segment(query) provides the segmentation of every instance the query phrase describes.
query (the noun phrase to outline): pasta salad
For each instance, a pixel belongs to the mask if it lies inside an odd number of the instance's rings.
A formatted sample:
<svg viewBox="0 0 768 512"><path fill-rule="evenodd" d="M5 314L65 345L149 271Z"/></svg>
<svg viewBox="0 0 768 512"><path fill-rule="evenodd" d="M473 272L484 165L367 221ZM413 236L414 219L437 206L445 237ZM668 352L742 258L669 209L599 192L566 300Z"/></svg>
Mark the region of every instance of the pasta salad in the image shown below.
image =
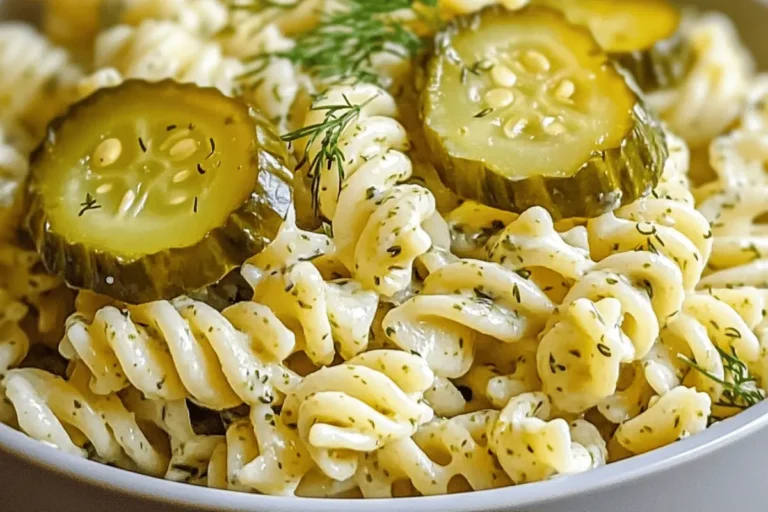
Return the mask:
<svg viewBox="0 0 768 512"><path fill-rule="evenodd" d="M768 209L768 76L758 75L730 20L717 13L682 12L663 0L43 0L41 25L0 22L0 396L0 421L55 449L128 470L200 486L281 496L380 498L478 491L572 475L662 447L697 433L764 400L768 389L768 237L763 221Z"/></svg>

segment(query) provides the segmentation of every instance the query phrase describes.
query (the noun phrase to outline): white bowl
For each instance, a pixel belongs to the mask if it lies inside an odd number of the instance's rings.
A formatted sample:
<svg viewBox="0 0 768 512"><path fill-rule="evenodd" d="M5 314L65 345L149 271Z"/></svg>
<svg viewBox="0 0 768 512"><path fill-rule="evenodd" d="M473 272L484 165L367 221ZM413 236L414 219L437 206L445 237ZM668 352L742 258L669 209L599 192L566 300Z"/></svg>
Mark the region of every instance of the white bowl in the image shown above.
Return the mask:
<svg viewBox="0 0 768 512"><path fill-rule="evenodd" d="M550 481L494 490L446 496L389 500L346 500L279 498L208 489L142 476L67 455L28 438L0 424L0 512L58 512L104 510L127 512L178 512L184 510L259 512L388 512L396 510L423 512L513 511L518 512L723 512L764 512L768 509L768 407L768 401L697 435L653 452L578 475L558 478ZM764 70L768 68L768 6L756 0L700 0L683 2L723 11L732 16ZM17 0L28 6L31 0Z"/></svg>

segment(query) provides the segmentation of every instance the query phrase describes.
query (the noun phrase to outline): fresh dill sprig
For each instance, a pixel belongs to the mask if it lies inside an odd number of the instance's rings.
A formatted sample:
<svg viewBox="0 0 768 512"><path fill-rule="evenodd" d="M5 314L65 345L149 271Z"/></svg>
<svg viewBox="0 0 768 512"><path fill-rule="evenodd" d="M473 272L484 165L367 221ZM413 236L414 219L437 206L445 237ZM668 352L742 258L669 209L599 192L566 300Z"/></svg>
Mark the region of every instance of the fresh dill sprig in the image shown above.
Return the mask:
<svg viewBox="0 0 768 512"><path fill-rule="evenodd" d="M378 54L388 54L403 58L412 58L423 47L424 41L411 27L395 18L394 13L406 9L411 9L423 18L417 4L430 8L437 7L437 0L344 0L341 8L325 14L318 25L295 39L295 46L289 50L264 53L247 59L253 67L240 77L246 82L253 81L268 65L272 58L285 58L319 80L329 83L351 82L356 83L363 82L386 86L386 80L373 70L373 57Z"/></svg>
<svg viewBox="0 0 768 512"><path fill-rule="evenodd" d="M81 209L78 214L79 217L82 217L87 211L94 210L102 208L98 203L96 199L92 197L90 193L86 193L85 199L81 204L80 202Z"/></svg>
<svg viewBox="0 0 768 512"><path fill-rule="evenodd" d="M721 398L714 404L719 406L744 410L760 402L766 398L765 393L758 387L756 378L751 375L746 365L733 354L728 353L717 346L716 348L723 361L726 374L730 376L731 381L719 378L682 354L678 354L679 359L711 380L721 385L724 389Z"/></svg>
<svg viewBox="0 0 768 512"><path fill-rule="evenodd" d="M320 189L320 179L323 171L332 169L333 164L336 164L339 176L339 183L343 181L345 175L343 166L345 158L343 151L339 146L340 138L348 127L359 118L361 110L378 96L374 95L358 105L351 103L347 96L343 95L344 103L340 104L322 105L313 104L310 110L325 112L325 117L321 122L300 128L281 137L283 141L290 143L303 139L307 139L305 148L301 160L297 163L296 170L308 165L308 175L311 179L311 187L313 207L317 212L319 206L318 201ZM319 147L317 152L312 158L311 151L319 139Z"/></svg>

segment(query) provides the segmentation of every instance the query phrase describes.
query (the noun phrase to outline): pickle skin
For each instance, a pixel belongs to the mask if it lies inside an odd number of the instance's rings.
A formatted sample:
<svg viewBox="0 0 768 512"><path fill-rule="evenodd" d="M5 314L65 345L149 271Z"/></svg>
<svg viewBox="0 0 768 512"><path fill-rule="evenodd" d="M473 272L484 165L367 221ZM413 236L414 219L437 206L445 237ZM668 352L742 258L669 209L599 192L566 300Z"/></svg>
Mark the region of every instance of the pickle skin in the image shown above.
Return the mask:
<svg viewBox="0 0 768 512"><path fill-rule="evenodd" d="M640 88L647 93L659 90L673 88L682 82L693 64L694 56L690 43L682 33L679 31L669 38L658 42L651 48L628 53L607 53L611 58L631 74Z"/></svg>
<svg viewBox="0 0 768 512"><path fill-rule="evenodd" d="M85 289L131 304L170 299L202 288L218 281L248 258L260 252L272 242L292 205L292 174L286 166L287 158L284 145L267 119L243 103L254 126L254 138L250 165L258 172L255 188L221 226L211 230L194 245L167 249L155 253L129 258L89 247L82 243L71 241L53 230L51 220L45 210L45 199L36 185L33 171L28 179L26 194L28 209L25 225L48 272L61 276L70 287ZM75 116L79 108L107 93L108 89L103 89L74 106L50 123L47 136L31 156L32 165L56 144L56 131ZM177 88L181 94L187 88L201 89L195 86L168 80L151 84ZM138 86L149 83L139 80L129 80L120 86Z"/></svg>
<svg viewBox="0 0 768 512"><path fill-rule="evenodd" d="M494 208L520 213L534 206L544 207L556 220L575 217L596 217L648 195L657 184L669 153L661 123L644 105L636 85L631 78L626 80L627 86L637 98L633 109L626 114L632 117L632 128L617 147L596 151L571 177L535 176L523 179L506 176L499 170L483 162L451 155L442 144L442 136L433 129L428 122L432 107L428 93L433 81L444 72L442 60L452 49L452 44L446 44L435 43L435 52L427 67L427 82L423 88L420 112L425 135L434 165L443 184L464 199L470 199ZM443 36L450 42L460 28L458 18L444 30ZM470 16L479 16L489 12L508 12L494 5ZM614 62L610 62L617 73L622 72Z"/></svg>
<svg viewBox="0 0 768 512"><path fill-rule="evenodd" d="M574 217L596 217L648 195L657 184L661 169L668 156L666 140L659 123L638 103L633 111L632 116L645 121L638 122L619 147L595 153L573 177L563 178L537 176L522 180L516 180L505 177L481 162L452 157L442 149L439 136L427 128L427 138L438 173L443 183L463 198L470 199L495 208L520 213L534 206L544 207L556 220ZM459 172L469 172L476 176L475 180L456 179Z"/></svg>

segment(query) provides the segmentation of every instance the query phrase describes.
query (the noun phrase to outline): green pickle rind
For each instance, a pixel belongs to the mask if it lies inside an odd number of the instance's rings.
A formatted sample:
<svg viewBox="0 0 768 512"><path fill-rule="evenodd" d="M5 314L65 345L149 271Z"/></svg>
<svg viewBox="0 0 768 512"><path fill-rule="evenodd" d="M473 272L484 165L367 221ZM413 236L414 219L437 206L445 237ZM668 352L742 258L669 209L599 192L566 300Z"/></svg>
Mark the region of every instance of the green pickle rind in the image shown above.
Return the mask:
<svg viewBox="0 0 768 512"><path fill-rule="evenodd" d="M627 53L616 53L608 52L608 55L631 74L640 88L646 93L675 87L685 79L695 59L694 53L689 40L679 30L669 38L657 42L650 48Z"/></svg>
<svg viewBox="0 0 768 512"><path fill-rule="evenodd" d="M646 107L631 80L627 80L627 91L636 97L634 108L628 114L632 120L632 127L617 147L595 152L574 175L567 177L536 176L525 179L511 178L488 163L451 155L442 144L442 136L430 127L429 119L432 109L430 91L438 87L437 80L450 60L447 55L452 49L450 42L459 31L476 27L481 16L516 15L502 7L492 6L473 14L453 20L437 37L434 54L429 62L421 98L421 113L423 127L432 158L442 182L462 198L474 200L492 207L519 213L535 206L542 206L556 219L575 217L596 217L648 195L657 184L669 154L665 135L660 122ZM523 13L529 9L556 11L539 6L525 8L517 13ZM591 36L588 29L584 28L585 34ZM611 63L614 72L621 74Z"/></svg>
<svg viewBox="0 0 768 512"><path fill-rule="evenodd" d="M51 220L44 206L44 196L37 186L35 167L43 164L46 153L56 149L56 132L68 123L76 122L83 107L114 93L114 88L104 88L76 104L50 124L46 138L33 153L26 197L28 208L26 227L33 239L45 267L50 273L62 276L70 287L86 289L129 303L135 304L173 298L217 282L231 270L262 250L273 241L292 204L292 175L287 166L288 158L285 147L267 119L244 102L241 107L253 124L254 138L251 165L258 173L255 188L221 226L211 230L194 245L168 249L151 254L130 258L91 248L82 243L68 240L53 230ZM151 87L166 87L181 95L186 91L221 96L219 90L166 80L152 83L139 80L129 80L118 86L123 92Z"/></svg>

